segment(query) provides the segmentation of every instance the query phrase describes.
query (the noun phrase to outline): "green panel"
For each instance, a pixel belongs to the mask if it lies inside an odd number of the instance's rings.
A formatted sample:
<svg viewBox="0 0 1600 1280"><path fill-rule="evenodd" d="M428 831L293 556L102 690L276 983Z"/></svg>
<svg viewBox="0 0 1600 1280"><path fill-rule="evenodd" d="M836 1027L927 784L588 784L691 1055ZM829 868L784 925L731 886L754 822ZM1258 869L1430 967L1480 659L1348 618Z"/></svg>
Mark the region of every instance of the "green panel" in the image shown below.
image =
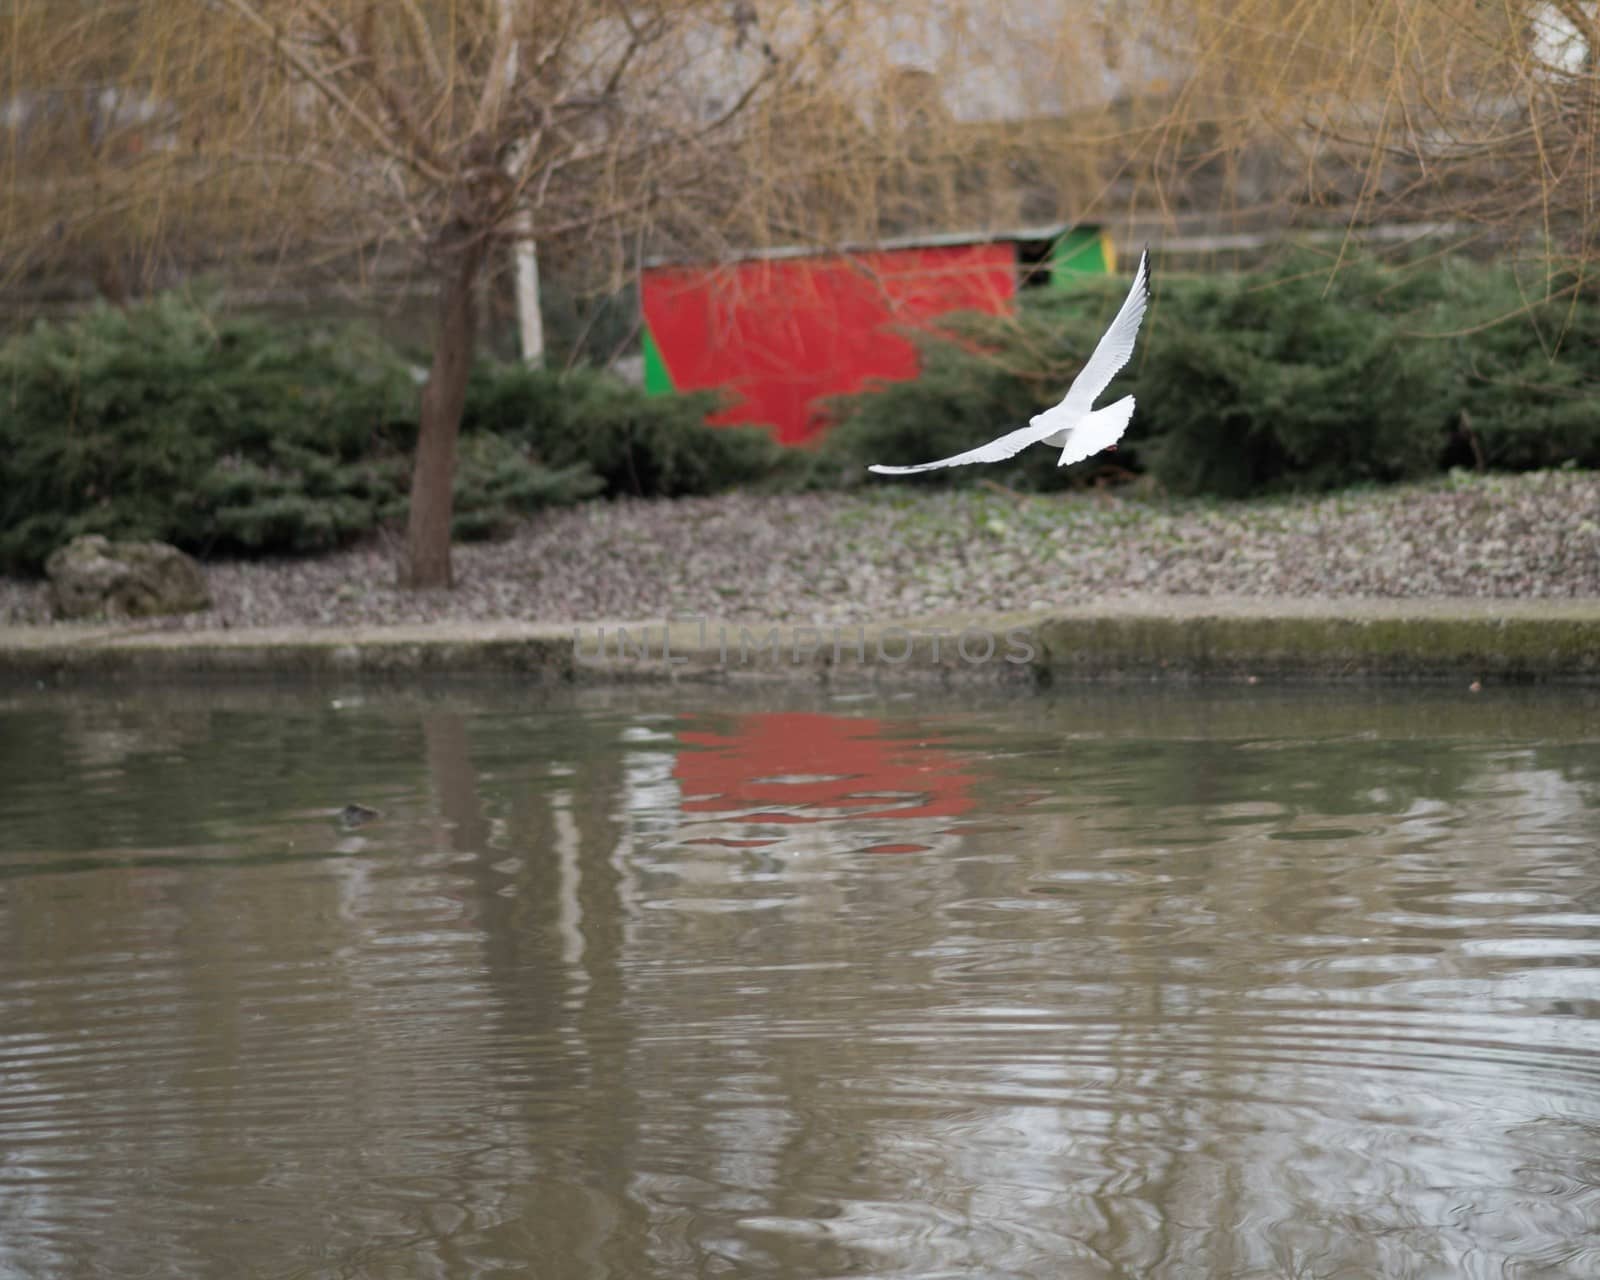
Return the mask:
<svg viewBox="0 0 1600 1280"><path fill-rule="evenodd" d="M1056 240L1051 253L1050 283L1052 287L1070 288L1074 277L1108 274L1114 270L1114 254L1109 236L1096 226L1087 226L1068 231Z"/></svg>
<svg viewBox="0 0 1600 1280"><path fill-rule="evenodd" d="M672 392L675 388L672 378L649 327L645 324L642 335L642 344L644 375L644 389L648 395L660 395Z"/></svg>

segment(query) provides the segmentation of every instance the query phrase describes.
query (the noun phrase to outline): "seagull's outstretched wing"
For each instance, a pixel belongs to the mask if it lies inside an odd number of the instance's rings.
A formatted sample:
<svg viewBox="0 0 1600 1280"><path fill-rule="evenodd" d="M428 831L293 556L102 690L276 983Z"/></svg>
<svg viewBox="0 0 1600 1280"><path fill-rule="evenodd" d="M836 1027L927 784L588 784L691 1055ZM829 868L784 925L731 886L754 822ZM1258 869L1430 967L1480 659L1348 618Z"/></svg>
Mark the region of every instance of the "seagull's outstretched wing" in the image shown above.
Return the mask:
<svg viewBox="0 0 1600 1280"><path fill-rule="evenodd" d="M1047 424L1031 425L1020 428L978 447L940 460L911 466L871 465L868 470L875 473L890 475L908 474L968 464L1000 461L1011 457L1031 445L1041 441L1060 430L1059 422L1053 421Z"/></svg>
<svg viewBox="0 0 1600 1280"><path fill-rule="evenodd" d="M1128 362L1134 350L1137 334L1146 310L1149 294L1149 252L1147 247L1141 254L1131 290L1105 334L1059 404L1032 420L1036 422L1045 416L1074 421L1090 412L1094 402L1104 391L1118 371Z"/></svg>

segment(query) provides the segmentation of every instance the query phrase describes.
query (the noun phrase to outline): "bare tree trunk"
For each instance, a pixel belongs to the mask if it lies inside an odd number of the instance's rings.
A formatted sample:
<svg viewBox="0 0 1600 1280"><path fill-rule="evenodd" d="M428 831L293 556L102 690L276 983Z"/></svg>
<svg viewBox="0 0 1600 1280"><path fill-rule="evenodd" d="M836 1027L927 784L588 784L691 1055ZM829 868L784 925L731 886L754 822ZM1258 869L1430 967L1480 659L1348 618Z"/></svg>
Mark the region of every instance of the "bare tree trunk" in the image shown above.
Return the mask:
<svg viewBox="0 0 1600 1280"><path fill-rule="evenodd" d="M449 588L452 584L450 552L456 448L475 343L474 291L485 255L482 238L475 239L451 258L441 298L431 369L422 392L419 429L411 488L405 555L399 574L400 586L412 589Z"/></svg>

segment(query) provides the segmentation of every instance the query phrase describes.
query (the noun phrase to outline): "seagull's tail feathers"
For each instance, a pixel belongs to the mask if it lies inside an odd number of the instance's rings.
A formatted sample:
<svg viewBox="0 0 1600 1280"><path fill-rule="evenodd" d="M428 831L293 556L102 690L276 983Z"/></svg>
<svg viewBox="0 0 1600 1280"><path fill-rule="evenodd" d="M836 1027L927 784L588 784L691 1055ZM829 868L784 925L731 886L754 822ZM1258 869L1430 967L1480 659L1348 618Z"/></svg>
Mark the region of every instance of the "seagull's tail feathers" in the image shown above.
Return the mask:
<svg viewBox="0 0 1600 1280"><path fill-rule="evenodd" d="M1083 460L1115 444L1127 429L1135 408L1135 398L1130 395L1087 415L1070 432L1057 465L1064 466Z"/></svg>

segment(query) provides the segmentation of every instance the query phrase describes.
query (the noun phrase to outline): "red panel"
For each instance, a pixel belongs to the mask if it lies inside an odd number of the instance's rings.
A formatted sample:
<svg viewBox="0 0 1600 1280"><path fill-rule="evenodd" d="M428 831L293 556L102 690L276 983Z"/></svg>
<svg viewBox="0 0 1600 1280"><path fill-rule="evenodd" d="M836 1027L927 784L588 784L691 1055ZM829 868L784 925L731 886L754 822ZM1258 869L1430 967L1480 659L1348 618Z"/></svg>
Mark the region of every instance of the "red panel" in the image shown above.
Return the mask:
<svg viewBox="0 0 1600 1280"><path fill-rule="evenodd" d="M859 255L745 262L724 268L656 268L644 272L640 297L644 317L678 390L724 388L738 398L734 408L711 419L717 423L772 423L784 443L800 443L817 430L820 397L858 391L871 379L904 380L917 374L917 349L894 328L924 326L935 317L958 309L997 313L1009 310L1016 290L1013 246L1003 243L897 250Z"/></svg>

